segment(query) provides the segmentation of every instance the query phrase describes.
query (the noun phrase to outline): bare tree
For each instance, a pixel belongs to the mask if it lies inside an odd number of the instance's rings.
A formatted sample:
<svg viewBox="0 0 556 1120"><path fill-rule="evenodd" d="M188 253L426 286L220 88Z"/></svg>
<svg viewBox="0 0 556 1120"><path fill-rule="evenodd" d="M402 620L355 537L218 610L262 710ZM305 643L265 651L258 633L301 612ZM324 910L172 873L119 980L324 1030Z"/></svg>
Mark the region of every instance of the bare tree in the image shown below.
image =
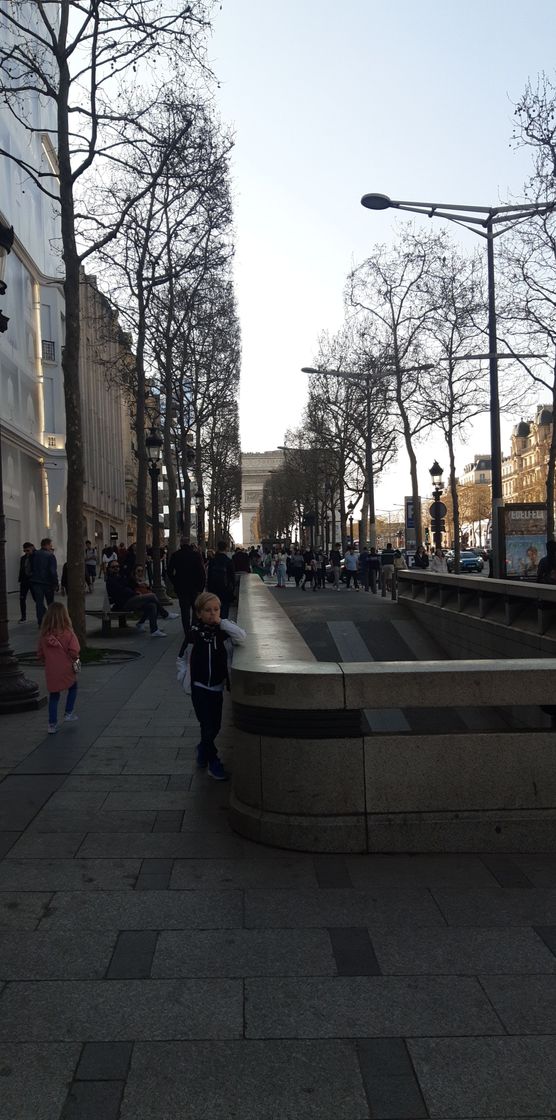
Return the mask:
<svg viewBox="0 0 556 1120"><path fill-rule="evenodd" d="M209 5L199 0L165 7L153 0L58 0L57 4L19 0L18 4L2 4L0 27L0 93L6 106L30 133L35 131L28 100L39 98L53 107L53 123L44 129L50 162L35 164L1 149L0 154L15 161L24 173L60 208L67 334L62 362L66 415L68 560L68 607L81 642L85 642L85 608L83 592L83 545L82 536L83 464L81 405L78 374L80 339L80 300L79 267L87 257L112 240L146 188L126 202L115 222L107 226L104 215L92 214L86 202L86 185L94 168L126 163L130 136L155 151L161 138L142 131L145 108L159 98L164 76L186 65L200 65ZM80 232L87 233L87 248L81 248ZM141 88L135 83L138 67L144 80ZM84 203L78 202L81 182Z"/></svg>

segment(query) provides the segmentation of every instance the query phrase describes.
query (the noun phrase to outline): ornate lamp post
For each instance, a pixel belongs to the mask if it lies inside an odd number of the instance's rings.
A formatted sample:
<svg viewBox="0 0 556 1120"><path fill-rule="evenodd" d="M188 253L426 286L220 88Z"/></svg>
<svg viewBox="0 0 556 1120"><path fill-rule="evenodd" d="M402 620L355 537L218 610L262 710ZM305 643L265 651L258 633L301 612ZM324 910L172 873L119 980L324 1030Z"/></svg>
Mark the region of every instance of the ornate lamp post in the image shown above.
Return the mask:
<svg viewBox="0 0 556 1120"><path fill-rule="evenodd" d="M203 504L204 500L204 494L200 489L194 495L196 506L196 520L197 528L196 533L198 546L201 547L204 542L204 508Z"/></svg>
<svg viewBox="0 0 556 1120"><path fill-rule="evenodd" d="M6 523L3 497L2 452L1 427L0 428L0 713L5 714L31 710L39 707L46 702L46 698L40 698L38 685L26 677L21 670L9 642L7 588L5 551L6 543ZM5 257L10 252L14 238L14 231L0 223L0 294L4 295L6 291L4 280ZM0 311L0 333L7 330L9 318Z"/></svg>
<svg viewBox="0 0 556 1120"><path fill-rule="evenodd" d="M158 481L160 474L159 466L161 450L163 445L163 437L154 423L145 439L145 443L149 462L149 470L151 481L152 529L153 575L153 590L161 602L168 601L161 581L159 507Z"/></svg>
<svg viewBox="0 0 556 1120"><path fill-rule="evenodd" d="M433 504L431 511L434 521L434 539L435 549L442 549L442 518L445 516L446 510L445 504L440 501L443 490L442 469L436 459L429 471L433 485Z"/></svg>
<svg viewBox="0 0 556 1120"><path fill-rule="evenodd" d="M354 504L351 500L347 507L347 510L350 528L350 547L353 547L353 516Z"/></svg>
<svg viewBox="0 0 556 1120"><path fill-rule="evenodd" d="M439 217L461 225L485 239L487 244L488 298L488 334L489 352L485 355L468 355L469 358L485 357L489 359L492 504L491 531L492 535L492 570L494 578L505 578L505 559L502 555L501 527L499 519L499 511L503 506L498 367L499 358L515 358L529 355L498 354L497 347L494 259L494 239L530 217L547 215L556 209L556 201L543 204L524 204L494 207L393 200L386 195L377 193L369 193L362 196L361 203L365 208L376 211L391 208L430 217Z"/></svg>

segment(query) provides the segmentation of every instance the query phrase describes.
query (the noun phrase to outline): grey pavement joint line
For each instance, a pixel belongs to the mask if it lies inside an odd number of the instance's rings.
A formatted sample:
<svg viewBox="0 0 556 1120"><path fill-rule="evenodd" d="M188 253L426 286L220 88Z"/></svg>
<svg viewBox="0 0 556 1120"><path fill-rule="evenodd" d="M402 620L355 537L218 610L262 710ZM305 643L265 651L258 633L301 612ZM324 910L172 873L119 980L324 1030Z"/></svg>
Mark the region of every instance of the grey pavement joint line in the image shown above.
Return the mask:
<svg viewBox="0 0 556 1120"><path fill-rule="evenodd" d="M405 1042L399 1038L359 1039L356 1044L356 1051L364 1087L373 1120L427 1120L429 1114L426 1108Z"/></svg>
<svg viewBox="0 0 556 1120"><path fill-rule="evenodd" d="M547 947L553 954L556 958L556 926L534 926L533 928L535 933L539 936Z"/></svg>
<svg viewBox="0 0 556 1120"><path fill-rule="evenodd" d="M491 873L501 887L508 888L520 888L531 889L534 885L531 881L520 869L510 857L502 855L486 855L481 858L483 863Z"/></svg>
<svg viewBox="0 0 556 1120"><path fill-rule="evenodd" d="M159 859L153 858L144 858L142 862L141 869L135 885L135 890L165 890L169 889L170 881L174 864L174 860L170 858L163 858Z"/></svg>
<svg viewBox="0 0 556 1120"><path fill-rule="evenodd" d="M339 976L377 976L382 974L367 928L359 928L339 927L328 930Z"/></svg>
<svg viewBox="0 0 556 1120"><path fill-rule="evenodd" d="M158 931L147 930L137 931L120 931L105 978L111 980L146 979L150 977L158 936Z"/></svg>

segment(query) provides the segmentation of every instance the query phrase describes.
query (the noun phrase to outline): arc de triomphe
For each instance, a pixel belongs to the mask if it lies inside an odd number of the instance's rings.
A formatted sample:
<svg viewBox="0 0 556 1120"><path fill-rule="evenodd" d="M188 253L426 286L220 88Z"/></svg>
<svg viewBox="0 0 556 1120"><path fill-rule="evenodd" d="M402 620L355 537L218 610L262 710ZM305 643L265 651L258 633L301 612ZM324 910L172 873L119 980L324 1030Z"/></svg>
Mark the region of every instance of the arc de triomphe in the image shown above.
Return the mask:
<svg viewBox="0 0 556 1120"><path fill-rule="evenodd" d="M242 453L241 459L242 473L242 494L241 507L242 543L245 547L260 543L256 536L255 521L262 495L264 482L270 477L270 472L283 466L284 462L283 452L279 450L273 450L260 453Z"/></svg>

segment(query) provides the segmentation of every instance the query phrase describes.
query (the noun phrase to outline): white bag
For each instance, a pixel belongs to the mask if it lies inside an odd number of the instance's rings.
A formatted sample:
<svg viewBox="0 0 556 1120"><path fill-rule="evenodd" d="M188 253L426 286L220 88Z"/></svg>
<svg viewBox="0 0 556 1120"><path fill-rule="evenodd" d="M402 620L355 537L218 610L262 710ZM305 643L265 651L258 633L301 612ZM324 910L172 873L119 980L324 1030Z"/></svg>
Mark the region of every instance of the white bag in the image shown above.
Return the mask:
<svg viewBox="0 0 556 1120"><path fill-rule="evenodd" d="M187 646L183 656L177 656L176 661L177 681L178 685L187 695L191 695L190 655L191 657L192 644Z"/></svg>

